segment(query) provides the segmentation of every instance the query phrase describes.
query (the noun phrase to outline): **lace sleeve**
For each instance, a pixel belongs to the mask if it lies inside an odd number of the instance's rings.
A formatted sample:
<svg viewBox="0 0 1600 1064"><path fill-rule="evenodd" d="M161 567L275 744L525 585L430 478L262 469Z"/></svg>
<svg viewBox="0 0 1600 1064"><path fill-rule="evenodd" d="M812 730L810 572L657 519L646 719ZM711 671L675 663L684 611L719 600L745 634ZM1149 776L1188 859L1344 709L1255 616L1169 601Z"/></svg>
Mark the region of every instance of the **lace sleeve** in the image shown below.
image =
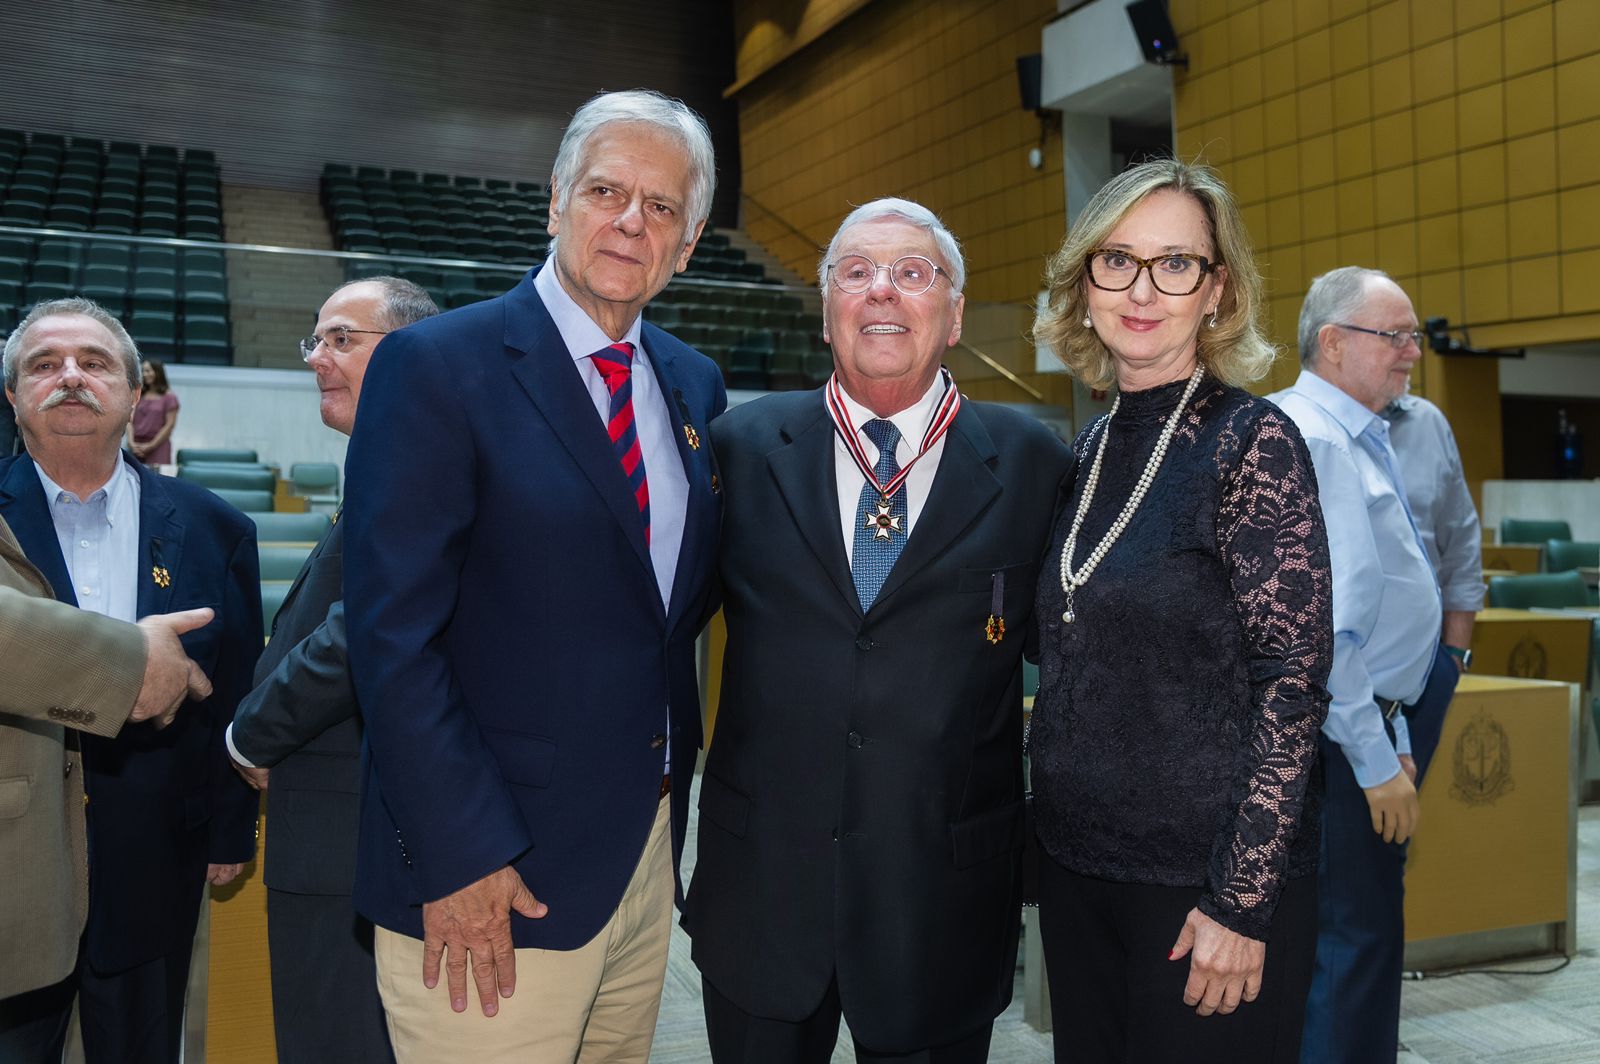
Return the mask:
<svg viewBox="0 0 1600 1064"><path fill-rule="evenodd" d="M1220 551L1229 572L1234 606L1241 621L1252 704L1245 740L1249 746L1234 779L1230 804L1234 818L1213 844L1208 873L1209 892L1198 902L1200 910L1235 932L1264 942L1283 884L1289 848L1300 828L1316 754L1318 734L1330 704L1326 684L1332 659L1331 575L1326 532L1312 464L1298 431L1286 416L1274 410L1258 415L1254 431L1244 440L1237 469L1223 488L1216 527Z"/></svg>

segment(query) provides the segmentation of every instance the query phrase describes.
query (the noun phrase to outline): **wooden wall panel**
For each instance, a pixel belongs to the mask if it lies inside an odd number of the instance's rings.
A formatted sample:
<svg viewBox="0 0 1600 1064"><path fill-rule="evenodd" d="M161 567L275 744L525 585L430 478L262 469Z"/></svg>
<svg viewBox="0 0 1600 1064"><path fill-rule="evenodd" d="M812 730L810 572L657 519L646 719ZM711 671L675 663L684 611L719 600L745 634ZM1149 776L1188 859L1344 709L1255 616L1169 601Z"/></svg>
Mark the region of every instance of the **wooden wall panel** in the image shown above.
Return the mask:
<svg viewBox="0 0 1600 1064"><path fill-rule="evenodd" d="M601 5L489 0L460 4L413 0L282 0L269 4L192 0L64 0L46 4L6 4L0 12L0 38L6 42L5 71L0 77L0 126L199 147L216 150L225 182L310 189L325 161L524 179L546 179L561 130L575 107L599 90L646 86L684 98L711 122L724 180L736 185L738 169L734 111L720 94L733 78L731 26L726 0L615 0Z"/></svg>

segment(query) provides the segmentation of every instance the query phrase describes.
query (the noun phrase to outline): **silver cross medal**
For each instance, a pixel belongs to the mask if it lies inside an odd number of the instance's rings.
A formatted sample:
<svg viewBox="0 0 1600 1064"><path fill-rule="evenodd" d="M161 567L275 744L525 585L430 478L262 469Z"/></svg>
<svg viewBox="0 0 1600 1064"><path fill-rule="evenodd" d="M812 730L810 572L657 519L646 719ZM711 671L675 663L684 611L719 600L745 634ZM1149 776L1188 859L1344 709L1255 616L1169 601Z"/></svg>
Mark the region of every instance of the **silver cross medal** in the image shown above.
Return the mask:
<svg viewBox="0 0 1600 1064"><path fill-rule="evenodd" d="M865 515L865 528L875 529L874 539L889 540L892 532L903 532L901 516L891 514L892 505L889 498L880 496L877 506L877 513Z"/></svg>

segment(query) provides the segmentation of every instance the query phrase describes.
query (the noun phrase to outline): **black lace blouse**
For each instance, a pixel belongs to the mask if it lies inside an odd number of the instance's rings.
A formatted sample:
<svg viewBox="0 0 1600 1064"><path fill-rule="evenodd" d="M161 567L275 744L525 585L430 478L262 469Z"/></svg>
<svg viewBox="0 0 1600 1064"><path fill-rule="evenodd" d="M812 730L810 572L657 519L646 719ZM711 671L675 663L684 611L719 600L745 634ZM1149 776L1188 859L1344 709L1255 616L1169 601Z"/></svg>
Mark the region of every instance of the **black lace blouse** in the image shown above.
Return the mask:
<svg viewBox="0 0 1600 1064"><path fill-rule="evenodd" d="M1055 861L1080 874L1113 881L1199 888L1198 909L1237 933L1264 941L1284 881L1316 872L1321 789L1316 740L1330 701L1326 686L1333 650L1329 553L1312 463L1295 424L1272 404L1207 376L1186 409L1148 496L1086 584L1074 593L1075 622L1066 624L1059 558L1107 419L1097 419L1077 438L1077 480L1058 520L1040 579L1041 682L1032 717L1031 768L1040 841ZM1075 572L1122 510L1187 382L1122 394L1093 498L1072 561Z"/></svg>

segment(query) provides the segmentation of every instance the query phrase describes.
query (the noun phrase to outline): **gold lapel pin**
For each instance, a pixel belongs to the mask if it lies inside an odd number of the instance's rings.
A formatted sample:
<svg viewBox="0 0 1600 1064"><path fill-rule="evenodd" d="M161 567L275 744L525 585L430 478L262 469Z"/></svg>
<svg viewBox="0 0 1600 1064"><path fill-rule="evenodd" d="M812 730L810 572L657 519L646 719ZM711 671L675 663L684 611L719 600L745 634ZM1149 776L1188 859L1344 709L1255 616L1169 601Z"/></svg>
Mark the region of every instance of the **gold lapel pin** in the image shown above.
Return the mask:
<svg viewBox="0 0 1600 1064"><path fill-rule="evenodd" d="M694 450L698 450L700 446L700 439L698 433L692 425L686 423L684 426L684 433L689 446Z"/></svg>
<svg viewBox="0 0 1600 1064"><path fill-rule="evenodd" d="M161 565L156 565L152 567L152 577L155 584L162 589L166 589L170 587L171 579L169 571L167 568Z"/></svg>

